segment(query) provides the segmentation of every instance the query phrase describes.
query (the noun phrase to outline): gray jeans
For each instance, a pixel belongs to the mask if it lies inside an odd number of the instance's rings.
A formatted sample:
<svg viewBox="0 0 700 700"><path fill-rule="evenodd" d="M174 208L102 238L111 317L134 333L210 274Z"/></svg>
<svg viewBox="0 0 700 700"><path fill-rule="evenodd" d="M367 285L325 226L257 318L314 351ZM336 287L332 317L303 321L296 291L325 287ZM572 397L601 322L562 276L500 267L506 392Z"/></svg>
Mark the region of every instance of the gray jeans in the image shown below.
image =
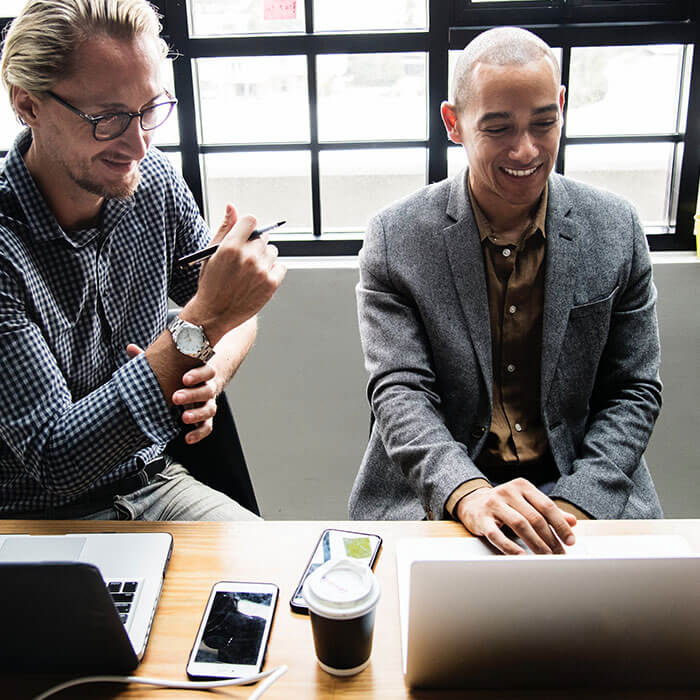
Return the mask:
<svg viewBox="0 0 700 700"><path fill-rule="evenodd" d="M196 480L183 465L168 459L168 463L162 472L155 474L146 485L131 494L115 497L114 506L83 517L82 519L93 520L197 521L224 521L261 520L258 516L249 511L224 494L209 487Z"/></svg>

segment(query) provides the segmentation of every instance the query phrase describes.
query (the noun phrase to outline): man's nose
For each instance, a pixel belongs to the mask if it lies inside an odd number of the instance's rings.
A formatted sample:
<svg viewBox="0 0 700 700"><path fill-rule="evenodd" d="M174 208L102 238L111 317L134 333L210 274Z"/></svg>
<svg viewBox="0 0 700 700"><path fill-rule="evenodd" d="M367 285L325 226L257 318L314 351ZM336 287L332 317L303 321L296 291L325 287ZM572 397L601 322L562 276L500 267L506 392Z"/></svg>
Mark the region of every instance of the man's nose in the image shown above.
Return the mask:
<svg viewBox="0 0 700 700"><path fill-rule="evenodd" d="M151 131L145 131L141 128L140 119L135 116L131 121L124 133L119 137L119 141L128 146L130 155L136 160L140 160L145 156L151 141Z"/></svg>
<svg viewBox="0 0 700 700"><path fill-rule="evenodd" d="M522 131L517 134L515 141L512 145L509 155L510 158L523 164L527 164L533 161L539 154L539 150L531 134L527 131Z"/></svg>

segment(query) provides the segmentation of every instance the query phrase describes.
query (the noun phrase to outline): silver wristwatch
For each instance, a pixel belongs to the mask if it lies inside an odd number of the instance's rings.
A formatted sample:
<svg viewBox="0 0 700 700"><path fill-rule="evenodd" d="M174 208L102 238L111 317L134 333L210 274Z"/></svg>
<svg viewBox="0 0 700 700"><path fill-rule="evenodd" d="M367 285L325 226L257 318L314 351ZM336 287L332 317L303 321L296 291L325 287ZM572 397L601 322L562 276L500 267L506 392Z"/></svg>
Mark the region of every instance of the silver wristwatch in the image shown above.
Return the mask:
<svg viewBox="0 0 700 700"><path fill-rule="evenodd" d="M212 346L206 336L202 327L176 317L168 326L168 329L171 333L175 344L178 350L186 356L206 362L215 354Z"/></svg>

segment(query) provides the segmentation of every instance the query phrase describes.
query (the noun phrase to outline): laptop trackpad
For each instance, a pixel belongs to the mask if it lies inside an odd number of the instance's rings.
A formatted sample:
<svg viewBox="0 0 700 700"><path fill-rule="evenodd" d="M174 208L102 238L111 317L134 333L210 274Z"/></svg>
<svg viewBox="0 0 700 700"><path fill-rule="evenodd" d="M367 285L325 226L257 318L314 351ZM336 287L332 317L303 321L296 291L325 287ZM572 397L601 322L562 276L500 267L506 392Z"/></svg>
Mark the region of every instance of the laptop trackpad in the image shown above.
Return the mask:
<svg viewBox="0 0 700 700"><path fill-rule="evenodd" d="M24 562L47 561L71 561L78 560L87 539L83 537L41 536L21 536L19 537L8 537L0 548L0 562Z"/></svg>

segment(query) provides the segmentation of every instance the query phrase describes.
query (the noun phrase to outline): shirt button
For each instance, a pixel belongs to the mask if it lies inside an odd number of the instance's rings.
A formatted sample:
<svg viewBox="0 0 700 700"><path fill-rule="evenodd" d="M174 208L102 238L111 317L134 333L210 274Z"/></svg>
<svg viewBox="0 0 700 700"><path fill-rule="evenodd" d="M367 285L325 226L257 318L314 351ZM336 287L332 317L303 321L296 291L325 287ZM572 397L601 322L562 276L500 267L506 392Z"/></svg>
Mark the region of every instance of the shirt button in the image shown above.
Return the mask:
<svg viewBox="0 0 700 700"><path fill-rule="evenodd" d="M514 427L517 432L521 432L523 429L521 424L519 423L515 423Z"/></svg>
<svg viewBox="0 0 700 700"><path fill-rule="evenodd" d="M511 373L515 372L516 368L514 364L508 364L506 368L509 373Z"/></svg>
<svg viewBox="0 0 700 700"><path fill-rule="evenodd" d="M514 314L516 312L517 308L515 305L511 305L510 307L509 305L508 311L510 314Z"/></svg>
<svg viewBox="0 0 700 700"><path fill-rule="evenodd" d="M507 258L508 257L510 256L512 251L508 248L504 248L502 251L502 255Z"/></svg>

